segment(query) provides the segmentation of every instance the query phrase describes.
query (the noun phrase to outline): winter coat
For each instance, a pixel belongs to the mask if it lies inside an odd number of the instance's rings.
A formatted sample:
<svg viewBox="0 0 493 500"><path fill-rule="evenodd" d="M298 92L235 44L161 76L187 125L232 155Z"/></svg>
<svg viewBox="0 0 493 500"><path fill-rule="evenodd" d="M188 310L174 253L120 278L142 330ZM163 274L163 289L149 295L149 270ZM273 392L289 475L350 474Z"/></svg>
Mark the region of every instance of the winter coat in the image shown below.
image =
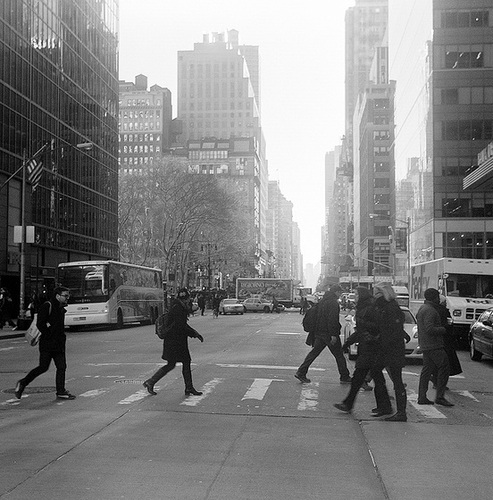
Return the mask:
<svg viewBox="0 0 493 500"><path fill-rule="evenodd" d="M340 336L341 325L339 321L339 314L340 310L337 296L334 292L327 291L322 299L317 306L318 312L315 333L315 337L324 339L324 340L329 341L332 336Z"/></svg>
<svg viewBox="0 0 493 500"><path fill-rule="evenodd" d="M444 343L443 338L446 333L446 330L441 321L440 315L437 309L437 304L427 300L425 300L423 305L420 308L416 316L418 331L418 338L421 351L427 351L444 348Z"/></svg>
<svg viewBox="0 0 493 500"><path fill-rule="evenodd" d="M188 320L188 311L187 306L178 299L174 299L169 312L169 324L173 325L163 342L163 351L162 358L170 362L175 362L192 361L188 347L188 337L197 338L198 332L187 324Z"/></svg>
<svg viewBox="0 0 493 500"><path fill-rule="evenodd" d="M354 333L347 338L345 345L348 346L359 342L358 352L360 353L368 348L374 349L379 346L379 340L378 319L376 315L376 311L373 297L369 293L367 296L359 297L356 307L355 319L356 321L356 327Z"/></svg>
<svg viewBox="0 0 493 500"><path fill-rule="evenodd" d="M45 302L39 307L36 326L40 330L41 334L39 342L39 347L40 351L44 351L48 350L55 351L65 351L66 337L64 323L66 308L55 298Z"/></svg>
<svg viewBox="0 0 493 500"><path fill-rule="evenodd" d="M441 325L445 328L446 332L443 338L444 348L447 354L449 362L449 375L452 376L462 373L462 368L456 352L456 340L454 335L452 326L447 319L451 318L450 312L446 305L433 303L433 305L439 314L440 315Z"/></svg>
<svg viewBox="0 0 493 500"><path fill-rule="evenodd" d="M385 366L391 365L404 367L405 363L405 341L406 333L403 326L405 317L403 312L395 299L388 301L382 296L376 299L375 304L375 309L380 339L380 349L381 357Z"/></svg>

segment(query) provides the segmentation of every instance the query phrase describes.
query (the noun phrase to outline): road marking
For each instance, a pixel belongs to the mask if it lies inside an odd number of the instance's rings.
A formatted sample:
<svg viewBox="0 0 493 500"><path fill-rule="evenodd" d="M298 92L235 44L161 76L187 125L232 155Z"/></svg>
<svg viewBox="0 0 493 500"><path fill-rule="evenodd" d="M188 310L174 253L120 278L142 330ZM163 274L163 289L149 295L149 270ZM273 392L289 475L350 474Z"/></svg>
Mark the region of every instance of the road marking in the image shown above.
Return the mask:
<svg viewBox="0 0 493 500"><path fill-rule="evenodd" d="M319 396L318 390L304 386L303 385L297 409L301 411L315 411L318 404L318 394ZM312 386L318 387L320 383L314 382Z"/></svg>
<svg viewBox="0 0 493 500"><path fill-rule="evenodd" d="M302 333L298 332L276 332L277 335L299 335Z"/></svg>
<svg viewBox="0 0 493 500"><path fill-rule="evenodd" d="M179 404L181 405L192 406L196 406L214 390L217 385L225 380L222 378L215 378L201 387L201 391L204 393L200 396L192 396L186 397L188 398Z"/></svg>
<svg viewBox="0 0 493 500"><path fill-rule="evenodd" d="M107 392L107 390L105 389L94 389L96 390L91 390L86 392L79 395L79 397L94 397L98 396Z"/></svg>
<svg viewBox="0 0 493 500"><path fill-rule="evenodd" d="M8 347L6 348L0 348L0 351L8 351L20 348L18 347Z"/></svg>
<svg viewBox="0 0 493 500"><path fill-rule="evenodd" d="M118 402L118 404L123 405L131 404L144 398L148 395L148 394L147 390L143 389L122 400Z"/></svg>
<svg viewBox="0 0 493 500"><path fill-rule="evenodd" d="M250 386L246 393L242 398L242 401L247 399L251 399L262 400L264 397L268 389L273 381L283 381L278 379L270 379L256 378Z"/></svg>
<svg viewBox="0 0 493 500"><path fill-rule="evenodd" d="M433 406L431 405L418 405L417 400L418 395L413 391L409 391L407 397L408 401L424 416L428 418L436 418L434 419L443 418L448 418Z"/></svg>
<svg viewBox="0 0 493 500"><path fill-rule="evenodd" d="M299 366L287 366L265 365L257 365L235 364L221 364L217 363L216 366L227 368L255 368L268 369L291 370L297 370ZM315 371L327 371L323 368L318 368L310 367L310 370Z"/></svg>
<svg viewBox="0 0 493 500"><path fill-rule="evenodd" d="M476 402L480 402L476 397L472 395L469 391L465 390L454 390L451 392L456 393L465 397L469 397L470 398L474 401Z"/></svg>

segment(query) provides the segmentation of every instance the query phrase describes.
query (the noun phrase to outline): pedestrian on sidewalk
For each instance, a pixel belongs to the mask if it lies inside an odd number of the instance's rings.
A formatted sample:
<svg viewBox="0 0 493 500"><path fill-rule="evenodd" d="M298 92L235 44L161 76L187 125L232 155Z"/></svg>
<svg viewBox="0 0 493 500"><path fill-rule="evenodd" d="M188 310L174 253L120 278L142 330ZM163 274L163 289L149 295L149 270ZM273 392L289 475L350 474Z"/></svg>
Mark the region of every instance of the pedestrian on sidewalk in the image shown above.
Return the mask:
<svg viewBox="0 0 493 500"><path fill-rule="evenodd" d="M382 369L386 368L393 383L396 401L397 412L384 420L390 421L403 422L407 421L407 396L405 386L402 379L402 369L405 364L405 343L411 339L404 329L404 314L396 300L397 296L391 284L383 282L374 286L375 307L380 339L380 349L370 373L375 385L374 391L377 407L372 410L373 416L378 417L392 414L392 409Z"/></svg>
<svg viewBox="0 0 493 500"><path fill-rule="evenodd" d="M295 377L303 383L310 383L310 379L306 377L309 367L326 347L328 348L336 360L341 383L347 384L351 383L351 378L342 349L340 338L341 325L339 319L340 309L338 300L343 290L339 284L334 284L330 288L324 295L323 299L318 303L317 307L318 311L317 316L316 327L314 333L315 338L313 347L295 374Z"/></svg>
<svg viewBox="0 0 493 500"><path fill-rule="evenodd" d="M204 316L205 306L206 308L206 302L205 297L203 293L199 293L198 296L198 306L201 312L201 316Z"/></svg>
<svg viewBox="0 0 493 500"><path fill-rule="evenodd" d="M373 296L367 288L363 287L357 287L355 293L356 308L355 313L356 326L355 331L345 342L342 347L343 351L347 349L351 344L358 342L358 355L355 368L351 382L351 388L346 398L340 403L333 404L338 409L345 412L351 412L357 395L360 389L367 385L366 377L376 360L380 349L378 324Z"/></svg>
<svg viewBox="0 0 493 500"><path fill-rule="evenodd" d="M14 328L16 328L16 324L12 321L13 309L13 303L10 292L5 288L0 288L0 329L3 329L5 323Z"/></svg>
<svg viewBox="0 0 493 500"><path fill-rule="evenodd" d="M195 389L192 382L191 363L191 357L188 346L188 337L197 338L202 342L204 341L203 337L193 328L188 325L188 308L187 306L190 295L186 288L182 288L178 292L177 296L172 303L168 318L168 324L173 326L163 341L163 350L162 359L167 360L167 364L157 370L152 377L144 381L143 385L152 396L157 394L154 390L154 385L169 372L175 368L177 362L182 362L182 373L185 384L185 395L199 395L203 394Z"/></svg>
<svg viewBox="0 0 493 500"><path fill-rule="evenodd" d="M66 340L64 320L65 320L65 308L69 299L70 295L69 289L64 287L57 287L54 291L54 297L49 301L44 302L39 309L36 326L41 332L39 343L39 366L30 371L24 378L18 381L15 390L16 397L20 399L25 388L38 376L48 371L51 361L54 361L56 369L56 393L57 399L65 399L72 400L76 397L66 390L65 385L65 375L67 366L66 359Z"/></svg>
<svg viewBox="0 0 493 500"><path fill-rule="evenodd" d="M440 296L438 290L429 287L424 294L425 299L424 303L420 308L416 316L417 320L419 346L423 354L423 365L419 379L418 394L418 404L433 404L433 402L427 398L427 391L432 374L436 371L436 394L435 403L444 406L455 406L444 397L450 370L448 357L444 345L444 337L446 334L446 329L442 324L440 316Z"/></svg>

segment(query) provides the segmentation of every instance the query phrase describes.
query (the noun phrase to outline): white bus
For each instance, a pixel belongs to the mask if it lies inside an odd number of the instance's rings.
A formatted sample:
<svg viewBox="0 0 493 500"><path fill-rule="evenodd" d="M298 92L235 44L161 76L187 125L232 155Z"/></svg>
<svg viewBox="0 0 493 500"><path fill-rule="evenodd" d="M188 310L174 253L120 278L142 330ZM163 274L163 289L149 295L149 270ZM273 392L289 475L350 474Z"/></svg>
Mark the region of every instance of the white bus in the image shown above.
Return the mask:
<svg viewBox="0 0 493 500"><path fill-rule="evenodd" d="M161 270L125 263L113 261L82 261L62 263L58 265L57 282L70 290L70 297L65 318L65 325L74 328L86 325L115 325L120 328L126 323L140 322L145 323L154 323L156 319L164 311L164 294Z"/></svg>

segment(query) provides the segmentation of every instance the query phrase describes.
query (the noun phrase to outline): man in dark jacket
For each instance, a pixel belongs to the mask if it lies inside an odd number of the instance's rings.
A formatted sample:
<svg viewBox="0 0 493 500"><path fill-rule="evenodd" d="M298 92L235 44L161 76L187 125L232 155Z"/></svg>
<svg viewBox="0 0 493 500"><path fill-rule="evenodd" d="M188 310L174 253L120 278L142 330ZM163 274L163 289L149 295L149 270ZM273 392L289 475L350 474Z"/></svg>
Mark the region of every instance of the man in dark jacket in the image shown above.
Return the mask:
<svg viewBox="0 0 493 500"><path fill-rule="evenodd" d="M40 355L39 362L39 366L30 371L25 377L17 382L15 393L16 397L20 399L26 386L38 376L47 371L52 359L56 367L56 394L58 399L67 399L72 400L76 397L65 389L66 355L65 347L66 343L66 336L64 330L65 307L70 296L69 289L62 287L58 287L54 289L55 298L42 304L39 309L36 326L41 333L39 344L39 349Z"/></svg>
<svg viewBox="0 0 493 500"><path fill-rule="evenodd" d="M444 342L443 338L446 333L446 329L442 325L440 315L437 309L440 303L439 292L433 288L428 288L424 294L425 299L424 303L420 308L417 314L417 321L419 345L423 355L423 366L420 375L418 393L418 404L434 404L427 397L427 391L431 375L435 372L437 373L437 383L435 403L445 406L453 406L453 404L444 397L445 390L449 375L449 363L447 354L444 347Z"/></svg>
<svg viewBox="0 0 493 500"><path fill-rule="evenodd" d="M315 341L312 349L308 354L303 362L295 373L295 377L303 383L310 383L310 379L306 377L307 372L310 366L313 362L326 347L330 350L337 363L341 383L350 384L351 379L342 348L340 340L340 333L341 325L339 321L339 315L340 309L338 301L343 289L337 284L331 286L329 290L317 306L317 319L315 333Z"/></svg>

